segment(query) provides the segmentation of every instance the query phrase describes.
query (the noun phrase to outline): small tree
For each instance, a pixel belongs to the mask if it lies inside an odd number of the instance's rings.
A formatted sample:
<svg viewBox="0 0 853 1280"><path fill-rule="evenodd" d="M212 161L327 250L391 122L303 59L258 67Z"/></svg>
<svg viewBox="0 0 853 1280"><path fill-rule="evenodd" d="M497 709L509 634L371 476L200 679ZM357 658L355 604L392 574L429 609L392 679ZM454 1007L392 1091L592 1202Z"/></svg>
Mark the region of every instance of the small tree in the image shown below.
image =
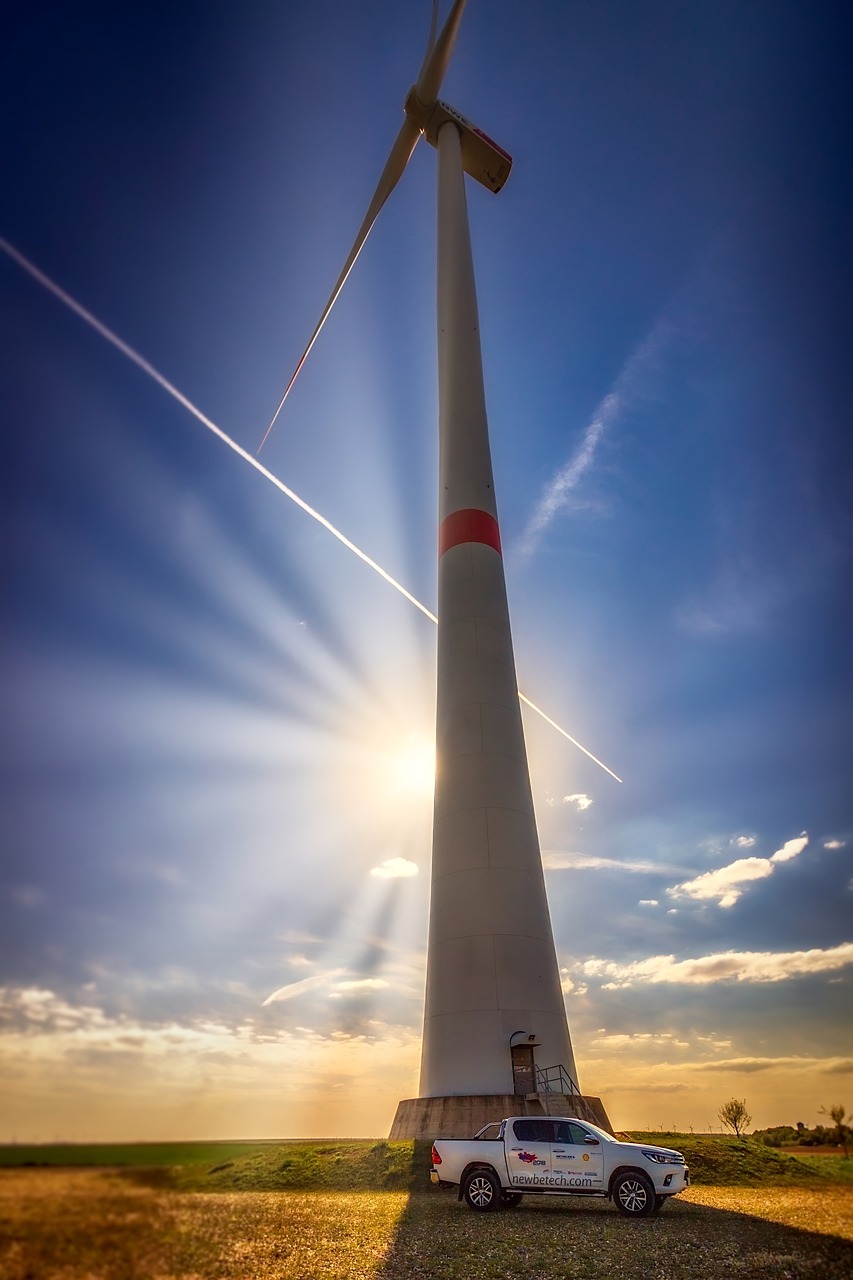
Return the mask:
<svg viewBox="0 0 853 1280"><path fill-rule="evenodd" d="M845 1122L846 1108L840 1104L834 1104L827 1108L821 1107L818 1113L828 1115L835 1125L835 1132L834 1136L836 1144L842 1146L845 1159L849 1156L847 1141L850 1130Z"/></svg>
<svg viewBox="0 0 853 1280"><path fill-rule="evenodd" d="M748 1112L746 1106L746 1100L739 1100L733 1097L721 1107L717 1116L724 1126L733 1130L736 1136L741 1136L752 1122L752 1117Z"/></svg>

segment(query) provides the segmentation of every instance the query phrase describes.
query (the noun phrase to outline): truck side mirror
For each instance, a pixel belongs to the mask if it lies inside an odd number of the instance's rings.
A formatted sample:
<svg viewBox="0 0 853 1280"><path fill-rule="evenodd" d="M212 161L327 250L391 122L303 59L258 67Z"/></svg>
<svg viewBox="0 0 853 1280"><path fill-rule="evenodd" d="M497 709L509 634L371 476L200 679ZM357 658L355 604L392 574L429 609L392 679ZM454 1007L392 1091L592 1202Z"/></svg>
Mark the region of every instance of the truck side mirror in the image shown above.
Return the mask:
<svg viewBox="0 0 853 1280"><path fill-rule="evenodd" d="M585 1145L600 1145L599 1140L591 1135L587 1135L584 1140Z"/></svg>

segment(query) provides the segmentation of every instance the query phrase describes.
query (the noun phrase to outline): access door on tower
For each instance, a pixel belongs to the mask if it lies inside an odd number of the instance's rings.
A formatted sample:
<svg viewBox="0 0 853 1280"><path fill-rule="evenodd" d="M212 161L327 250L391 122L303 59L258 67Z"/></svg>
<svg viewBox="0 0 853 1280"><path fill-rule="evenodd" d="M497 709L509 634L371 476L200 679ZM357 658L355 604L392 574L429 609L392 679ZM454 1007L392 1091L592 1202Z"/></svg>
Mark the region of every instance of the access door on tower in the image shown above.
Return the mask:
<svg viewBox="0 0 853 1280"><path fill-rule="evenodd" d="M513 1091L515 1095L525 1096L536 1092L536 1083L533 1045L526 1044L512 1045L511 1051L513 1078Z"/></svg>

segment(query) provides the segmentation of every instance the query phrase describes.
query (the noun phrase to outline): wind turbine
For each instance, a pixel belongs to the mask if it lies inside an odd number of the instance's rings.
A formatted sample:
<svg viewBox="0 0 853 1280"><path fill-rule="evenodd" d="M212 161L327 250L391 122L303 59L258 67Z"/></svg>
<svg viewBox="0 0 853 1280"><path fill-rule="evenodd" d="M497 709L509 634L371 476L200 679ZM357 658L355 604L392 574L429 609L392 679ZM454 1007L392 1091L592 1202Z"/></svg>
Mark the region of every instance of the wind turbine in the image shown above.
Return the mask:
<svg viewBox="0 0 853 1280"><path fill-rule="evenodd" d="M454 0L445 24L436 38L438 2L434 1L428 48L417 80L404 102L405 118L343 269L262 439L259 453L375 222L422 136L438 150L438 227L439 531L436 756L431 899L425 1012L419 1098L400 1102L392 1131L394 1137L466 1136L487 1122L525 1107L532 1113L574 1114L588 1109L579 1092L548 907L520 711L489 446L476 295L464 180L466 173L496 194L512 169L510 155L437 95L449 65L466 0Z"/></svg>

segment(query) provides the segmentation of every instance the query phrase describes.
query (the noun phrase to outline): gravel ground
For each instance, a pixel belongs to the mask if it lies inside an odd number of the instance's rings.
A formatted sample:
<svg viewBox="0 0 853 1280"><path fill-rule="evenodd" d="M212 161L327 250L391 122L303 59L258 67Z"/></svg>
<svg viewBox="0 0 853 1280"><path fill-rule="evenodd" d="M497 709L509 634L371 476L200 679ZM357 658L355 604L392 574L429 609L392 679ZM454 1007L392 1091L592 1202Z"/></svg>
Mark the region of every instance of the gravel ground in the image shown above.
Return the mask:
<svg viewBox="0 0 853 1280"><path fill-rule="evenodd" d="M411 1277L440 1280L591 1280L853 1280L853 1188L828 1186L823 1189L697 1187L665 1208L659 1217L637 1221L622 1219L606 1201L532 1199L513 1212L477 1215L458 1203L453 1193L319 1192L180 1193L143 1184L110 1170L0 1170L0 1280L407 1280Z"/></svg>

